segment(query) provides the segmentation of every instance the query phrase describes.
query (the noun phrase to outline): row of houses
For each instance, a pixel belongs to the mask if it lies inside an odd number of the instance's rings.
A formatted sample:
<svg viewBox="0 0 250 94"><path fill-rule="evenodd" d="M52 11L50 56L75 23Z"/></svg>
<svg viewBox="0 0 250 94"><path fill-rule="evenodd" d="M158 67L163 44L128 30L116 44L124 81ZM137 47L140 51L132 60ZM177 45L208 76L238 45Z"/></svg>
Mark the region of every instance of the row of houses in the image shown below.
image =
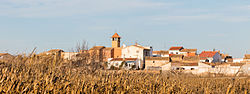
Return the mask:
<svg viewBox="0 0 250 94"><path fill-rule="evenodd" d="M55 55L66 60L74 60L80 57L84 57L88 56L91 62L106 62L109 68L120 68L130 70L128 69L162 70L175 70L190 71L197 74L209 72L214 73L219 73L218 70L222 70L219 72L224 72L226 71L233 74L237 71L233 71L243 69L248 72L250 71L249 66L250 59L250 55L246 54L244 58L240 59L234 59L233 57L226 54L223 54L219 51L202 51L201 53L197 53L197 49L193 49L185 48L181 46L175 47L171 47L167 50L154 51L151 46L142 46L137 43L133 45L128 46L124 45L121 46L121 37L116 33L111 37L112 47L99 46L95 46L88 50L81 50L78 52L65 52L60 49L53 49L46 52L40 53L39 56L46 55Z"/></svg>

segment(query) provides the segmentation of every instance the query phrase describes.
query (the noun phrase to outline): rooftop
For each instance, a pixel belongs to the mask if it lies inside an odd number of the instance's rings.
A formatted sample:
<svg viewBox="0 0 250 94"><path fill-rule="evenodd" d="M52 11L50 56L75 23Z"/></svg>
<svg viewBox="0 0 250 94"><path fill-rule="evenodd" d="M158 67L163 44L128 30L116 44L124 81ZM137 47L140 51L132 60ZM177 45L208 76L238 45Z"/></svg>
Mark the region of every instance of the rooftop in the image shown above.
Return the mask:
<svg viewBox="0 0 250 94"><path fill-rule="evenodd" d="M102 46L95 46L90 49L91 50L99 50L106 47Z"/></svg>
<svg viewBox="0 0 250 94"><path fill-rule="evenodd" d="M169 51L166 51L163 50L159 51L154 51L151 53L155 54L159 54L157 55L162 54L160 55L165 54L169 54Z"/></svg>
<svg viewBox="0 0 250 94"><path fill-rule="evenodd" d="M182 46L180 47L172 47L168 50L179 50L184 49Z"/></svg>
<svg viewBox="0 0 250 94"><path fill-rule="evenodd" d="M169 57L145 57L145 60L165 60L169 61Z"/></svg>
<svg viewBox="0 0 250 94"><path fill-rule="evenodd" d="M63 50L59 49L52 49L47 52L61 52L59 51L65 52Z"/></svg>
<svg viewBox="0 0 250 94"><path fill-rule="evenodd" d="M217 53L219 52L217 51L204 51L198 56L202 58L212 57Z"/></svg>
<svg viewBox="0 0 250 94"><path fill-rule="evenodd" d="M250 59L250 54L246 54L244 58L245 59Z"/></svg>
<svg viewBox="0 0 250 94"><path fill-rule="evenodd" d="M113 38L122 38L117 34L119 33L115 33L112 37Z"/></svg>
<svg viewBox="0 0 250 94"><path fill-rule="evenodd" d="M5 53L0 53L0 56L9 55L11 54Z"/></svg>
<svg viewBox="0 0 250 94"><path fill-rule="evenodd" d="M179 52L197 52L197 49L183 49Z"/></svg>

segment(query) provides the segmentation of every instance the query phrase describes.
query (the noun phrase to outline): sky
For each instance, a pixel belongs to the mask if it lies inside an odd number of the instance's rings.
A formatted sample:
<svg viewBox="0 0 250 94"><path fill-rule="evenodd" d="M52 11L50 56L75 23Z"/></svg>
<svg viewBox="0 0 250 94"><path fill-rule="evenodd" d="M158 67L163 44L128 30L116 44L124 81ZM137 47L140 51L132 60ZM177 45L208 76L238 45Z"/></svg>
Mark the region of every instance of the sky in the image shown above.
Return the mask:
<svg viewBox="0 0 250 94"><path fill-rule="evenodd" d="M122 43L128 45L132 45L136 43L146 46L152 46L156 50L166 50L173 46L184 46L184 48L197 48L199 52L206 50L211 50L215 49L238 58L243 57L245 53L250 53L250 0L0 0L0 53L8 52L13 54L26 53L31 52L33 48L37 47L37 53L51 49L61 49L68 51L76 46L77 43L83 41L87 41L89 48L96 45L102 45L108 47L112 46L110 37L116 32L122 37Z"/></svg>

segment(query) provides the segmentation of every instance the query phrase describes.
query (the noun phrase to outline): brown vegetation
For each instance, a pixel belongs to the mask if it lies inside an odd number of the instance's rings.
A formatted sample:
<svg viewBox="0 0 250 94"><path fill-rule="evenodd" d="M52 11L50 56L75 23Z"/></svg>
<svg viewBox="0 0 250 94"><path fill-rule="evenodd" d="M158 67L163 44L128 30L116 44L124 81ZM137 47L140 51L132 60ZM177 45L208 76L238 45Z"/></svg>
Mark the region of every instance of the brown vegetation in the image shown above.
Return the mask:
<svg viewBox="0 0 250 94"><path fill-rule="evenodd" d="M223 94L227 93L234 94L249 94L250 81L249 77L241 78L232 78L228 77L218 78L211 78L199 77L192 75L188 75L177 73L153 72L120 71L114 70L103 70L104 68L103 64L96 62L87 63L85 59L76 61L68 61L66 62L55 56L40 57L34 56L31 57L19 56L7 62L0 62L0 93L5 93L63 93L61 94L68 93L76 94L83 93L89 94L94 93L131 93L129 94L138 93L177 93L181 94L190 93L196 93L200 94L202 93L211 94L209 93Z"/></svg>

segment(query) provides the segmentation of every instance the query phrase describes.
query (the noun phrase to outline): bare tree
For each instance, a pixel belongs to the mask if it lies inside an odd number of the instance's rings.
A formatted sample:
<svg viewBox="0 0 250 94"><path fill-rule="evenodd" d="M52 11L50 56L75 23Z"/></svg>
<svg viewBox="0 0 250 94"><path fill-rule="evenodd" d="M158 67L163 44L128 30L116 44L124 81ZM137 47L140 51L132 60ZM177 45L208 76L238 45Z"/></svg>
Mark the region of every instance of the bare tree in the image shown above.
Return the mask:
<svg viewBox="0 0 250 94"><path fill-rule="evenodd" d="M83 42L78 42L76 46L76 52L80 52L86 50L88 50L88 44L86 40L81 41Z"/></svg>

